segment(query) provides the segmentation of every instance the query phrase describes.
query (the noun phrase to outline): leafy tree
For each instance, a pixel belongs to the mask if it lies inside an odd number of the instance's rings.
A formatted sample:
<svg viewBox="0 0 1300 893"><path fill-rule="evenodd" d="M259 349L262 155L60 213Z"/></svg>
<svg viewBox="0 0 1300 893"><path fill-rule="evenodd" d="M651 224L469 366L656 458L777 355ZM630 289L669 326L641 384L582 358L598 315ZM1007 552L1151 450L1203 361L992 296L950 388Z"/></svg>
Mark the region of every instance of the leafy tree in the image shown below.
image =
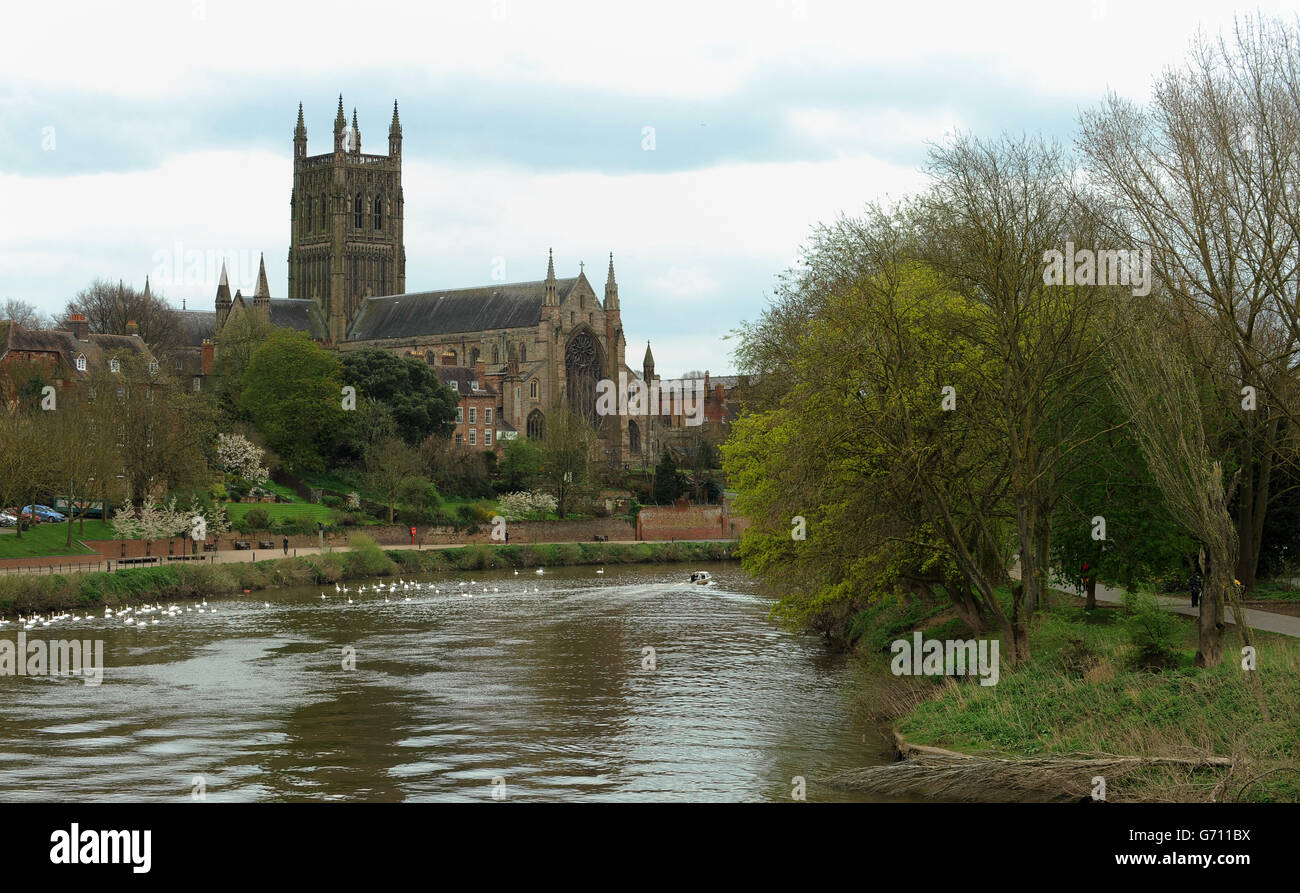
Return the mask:
<svg viewBox="0 0 1300 893"><path fill-rule="evenodd" d="M453 429L458 397L439 380L434 370L423 361L410 357L400 357L389 351L373 348L345 353L342 359L342 376L345 383L357 387L359 394L385 404L390 410L399 435L408 445L416 446L430 435L447 435Z"/></svg>
<svg viewBox="0 0 1300 893"><path fill-rule="evenodd" d="M498 468L500 477L499 488L501 492L514 492L526 489L539 478L543 461L543 451L537 443L525 437L520 437L508 442Z"/></svg>
<svg viewBox="0 0 1300 893"><path fill-rule="evenodd" d="M562 409L552 414L548 421L541 443L543 457L541 475L549 490L557 498L557 514L562 520L571 506L574 496L585 488L591 479L593 454L596 447L595 433L586 419L570 411Z"/></svg>
<svg viewBox="0 0 1300 893"><path fill-rule="evenodd" d="M685 491L685 485L675 460L670 449L664 449L659 462L656 467L652 495L656 503L662 505L670 505Z"/></svg>
<svg viewBox="0 0 1300 893"><path fill-rule="evenodd" d="M365 461L366 470L365 477L368 488L382 499L388 510L388 522L393 522L396 505L407 484L421 470L417 452L399 439L391 438L380 442L367 453Z"/></svg>
<svg viewBox="0 0 1300 893"><path fill-rule="evenodd" d="M324 468L324 457L330 453L339 429L344 422L340 365L335 355L315 343L305 333L289 330L275 330L253 354L243 377L241 403L243 410L262 434L268 446L280 455L290 469L317 470Z"/></svg>
<svg viewBox="0 0 1300 893"><path fill-rule="evenodd" d="M274 330L272 326L257 313L241 313L228 320L221 332L220 346L215 357L218 402L222 410L231 420L248 420L242 406L243 377L256 350L263 345Z"/></svg>

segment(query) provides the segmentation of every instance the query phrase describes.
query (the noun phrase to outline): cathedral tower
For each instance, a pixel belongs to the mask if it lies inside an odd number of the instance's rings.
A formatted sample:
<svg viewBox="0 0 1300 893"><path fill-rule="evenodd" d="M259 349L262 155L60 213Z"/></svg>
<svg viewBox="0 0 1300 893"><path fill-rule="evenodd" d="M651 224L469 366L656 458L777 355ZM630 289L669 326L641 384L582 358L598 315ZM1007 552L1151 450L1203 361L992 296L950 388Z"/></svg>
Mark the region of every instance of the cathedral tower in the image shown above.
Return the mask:
<svg viewBox="0 0 1300 893"><path fill-rule="evenodd" d="M340 94L333 130L333 150L328 154L308 156L306 131L301 104L294 134L294 167L289 258L288 297L316 300L326 318L331 342L340 343L365 298L405 292L405 259L403 235L403 199L401 183L401 129L395 102L390 130L388 155L363 154L357 114L354 108L352 125L348 127Z"/></svg>

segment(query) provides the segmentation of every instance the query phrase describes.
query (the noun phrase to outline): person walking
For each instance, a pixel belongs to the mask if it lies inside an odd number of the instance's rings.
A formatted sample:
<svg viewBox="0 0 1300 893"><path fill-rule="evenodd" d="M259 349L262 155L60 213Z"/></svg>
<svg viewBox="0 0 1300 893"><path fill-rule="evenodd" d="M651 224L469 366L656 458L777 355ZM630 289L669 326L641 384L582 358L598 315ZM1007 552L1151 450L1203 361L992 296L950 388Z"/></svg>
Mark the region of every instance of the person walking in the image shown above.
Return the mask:
<svg viewBox="0 0 1300 893"><path fill-rule="evenodd" d="M1198 607L1201 596L1203 585L1203 579L1199 569L1193 569L1188 584L1191 600L1191 607Z"/></svg>
<svg viewBox="0 0 1300 893"><path fill-rule="evenodd" d="M283 552L286 557L288 553L289 541L286 535L283 539Z"/></svg>

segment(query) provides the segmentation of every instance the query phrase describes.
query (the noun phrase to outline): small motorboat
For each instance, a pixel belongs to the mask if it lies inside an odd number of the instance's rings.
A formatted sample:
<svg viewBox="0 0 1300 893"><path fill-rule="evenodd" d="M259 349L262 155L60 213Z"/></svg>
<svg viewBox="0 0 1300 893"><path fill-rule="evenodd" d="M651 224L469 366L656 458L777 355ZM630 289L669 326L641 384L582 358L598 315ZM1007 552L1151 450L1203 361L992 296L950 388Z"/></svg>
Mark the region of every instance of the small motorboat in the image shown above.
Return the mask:
<svg viewBox="0 0 1300 893"><path fill-rule="evenodd" d="M707 585L712 582L711 574L706 571L696 571L691 574L690 581L692 584Z"/></svg>

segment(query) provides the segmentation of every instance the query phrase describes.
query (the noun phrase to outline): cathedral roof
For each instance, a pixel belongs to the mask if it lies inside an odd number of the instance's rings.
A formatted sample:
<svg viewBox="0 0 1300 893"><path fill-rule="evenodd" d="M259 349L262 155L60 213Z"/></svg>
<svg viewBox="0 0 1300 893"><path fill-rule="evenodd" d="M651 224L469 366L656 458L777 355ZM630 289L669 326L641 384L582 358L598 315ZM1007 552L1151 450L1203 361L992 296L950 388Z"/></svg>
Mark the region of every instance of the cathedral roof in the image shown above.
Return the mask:
<svg viewBox="0 0 1300 893"><path fill-rule="evenodd" d="M375 340L537 326L540 322L547 282L540 280L532 282L497 284L463 289L412 293L367 299L348 331L347 340ZM562 301L580 279L576 277L556 280L558 295Z"/></svg>
<svg viewBox="0 0 1300 893"><path fill-rule="evenodd" d="M269 300L269 316L271 324L278 327L294 329L308 333L313 339L324 340L328 339L328 328L318 303L310 299L273 299Z"/></svg>
<svg viewBox="0 0 1300 893"><path fill-rule="evenodd" d="M478 378L477 372L472 368L461 366L439 365L433 368L440 381L450 387L455 383L454 389L458 395L487 397L499 395L497 391L489 382L482 378ZM479 386L477 390L472 390L470 386L477 378Z"/></svg>
<svg viewBox="0 0 1300 893"><path fill-rule="evenodd" d="M181 324L183 345L190 347L201 347L204 340L214 338L216 322L216 311L199 311L184 310L175 312Z"/></svg>

